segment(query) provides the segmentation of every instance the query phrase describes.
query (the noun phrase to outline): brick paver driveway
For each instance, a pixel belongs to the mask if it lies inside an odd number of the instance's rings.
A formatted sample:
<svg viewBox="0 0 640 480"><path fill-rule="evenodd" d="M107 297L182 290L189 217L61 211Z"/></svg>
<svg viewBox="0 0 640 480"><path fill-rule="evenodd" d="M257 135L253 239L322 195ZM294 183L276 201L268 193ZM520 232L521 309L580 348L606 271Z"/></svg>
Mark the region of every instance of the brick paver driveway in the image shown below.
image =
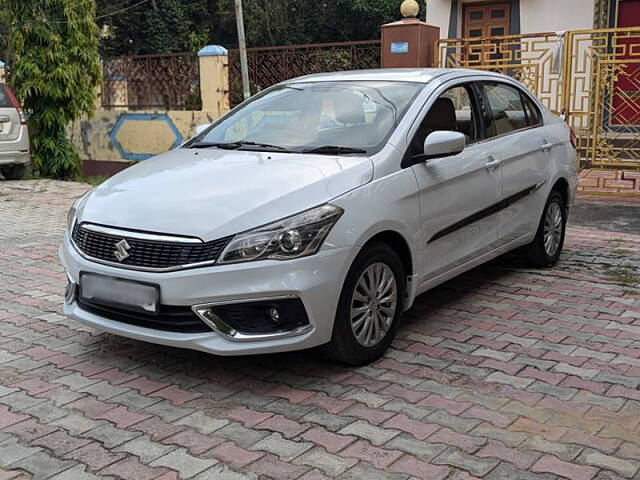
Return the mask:
<svg viewBox="0 0 640 480"><path fill-rule="evenodd" d="M640 235L571 227L562 264L552 270L530 271L512 259L503 259L473 271L417 299L386 358L373 365L355 369L333 365L312 352L255 357L223 358L147 344L94 332L60 315L65 277L56 257L69 203L87 187L76 183L38 182L0 182L0 478L90 479L97 475L138 480L186 478L212 479L247 478L459 479L640 478L640 301L638 279Z"/></svg>

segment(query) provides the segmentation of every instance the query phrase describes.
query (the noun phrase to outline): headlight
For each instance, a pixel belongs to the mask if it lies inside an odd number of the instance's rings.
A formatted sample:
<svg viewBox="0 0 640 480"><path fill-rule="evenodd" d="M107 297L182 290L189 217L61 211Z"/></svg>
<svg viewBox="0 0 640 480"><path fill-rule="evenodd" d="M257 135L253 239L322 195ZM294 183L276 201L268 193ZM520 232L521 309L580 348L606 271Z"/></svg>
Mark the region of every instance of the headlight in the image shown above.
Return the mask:
<svg viewBox="0 0 640 480"><path fill-rule="evenodd" d="M235 236L226 247L220 256L218 263L233 263L264 259L286 260L311 255L317 252L332 227L344 211L340 208L332 205L326 204L279 221Z"/></svg>
<svg viewBox="0 0 640 480"><path fill-rule="evenodd" d="M78 199L77 199L68 211L67 214L67 228L70 232L73 227L77 214L77 209Z"/></svg>
<svg viewBox="0 0 640 480"><path fill-rule="evenodd" d="M93 187L80 197L75 200L70 208L67 213L67 230L71 231L75 223L77 215L77 211L80 204L89 194L93 189Z"/></svg>

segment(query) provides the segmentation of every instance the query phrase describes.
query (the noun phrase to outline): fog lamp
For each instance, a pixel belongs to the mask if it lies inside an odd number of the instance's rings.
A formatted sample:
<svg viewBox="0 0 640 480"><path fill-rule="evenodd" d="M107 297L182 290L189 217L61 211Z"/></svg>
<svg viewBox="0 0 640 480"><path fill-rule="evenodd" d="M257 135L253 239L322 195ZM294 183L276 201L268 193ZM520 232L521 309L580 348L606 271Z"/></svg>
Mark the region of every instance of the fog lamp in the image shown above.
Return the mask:
<svg viewBox="0 0 640 480"><path fill-rule="evenodd" d="M280 314L277 308L273 307L272 307L267 310L267 316L269 320L275 324L279 323L280 321Z"/></svg>

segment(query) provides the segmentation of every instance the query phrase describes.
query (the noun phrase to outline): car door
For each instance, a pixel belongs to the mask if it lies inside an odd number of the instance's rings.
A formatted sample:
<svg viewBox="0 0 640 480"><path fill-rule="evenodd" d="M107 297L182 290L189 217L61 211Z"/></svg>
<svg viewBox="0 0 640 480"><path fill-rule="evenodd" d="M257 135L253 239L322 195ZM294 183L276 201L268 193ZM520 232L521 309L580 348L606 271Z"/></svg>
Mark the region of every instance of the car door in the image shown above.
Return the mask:
<svg viewBox="0 0 640 480"><path fill-rule="evenodd" d="M540 110L524 91L512 84L485 81L479 83L482 93L482 101L486 102L485 115L487 145L502 177L502 189L500 195L500 210L498 214L498 230L499 242L502 246L535 232L539 221L542 206L544 202L542 187L548 177L549 156L552 148L551 142L545 137Z"/></svg>
<svg viewBox="0 0 640 480"><path fill-rule="evenodd" d="M422 151L424 140L429 133L436 130L455 130L465 134L467 145L460 154L416 163L411 167L417 179L426 263L424 267L425 277L422 282L431 280L493 248L497 238L497 220L490 210L497 201L500 188L500 176L498 171L488 166L489 153L480 141L482 137L482 127L479 116L478 103L471 83L458 83L441 89L439 95L429 106L412 138L409 149L413 155Z"/></svg>

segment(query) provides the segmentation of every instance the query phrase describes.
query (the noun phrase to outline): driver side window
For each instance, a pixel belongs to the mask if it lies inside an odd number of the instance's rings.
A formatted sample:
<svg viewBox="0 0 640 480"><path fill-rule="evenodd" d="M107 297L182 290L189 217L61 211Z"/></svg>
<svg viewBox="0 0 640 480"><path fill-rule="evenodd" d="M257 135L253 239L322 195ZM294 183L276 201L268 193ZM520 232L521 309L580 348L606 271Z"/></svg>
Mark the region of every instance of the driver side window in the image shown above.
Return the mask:
<svg viewBox="0 0 640 480"><path fill-rule="evenodd" d="M411 143L412 156L422 153L425 139L432 132L438 130L446 130L464 133L467 145L476 142L478 138L476 115L472 102L470 87L466 85L460 85L448 89L439 96L423 119Z"/></svg>

